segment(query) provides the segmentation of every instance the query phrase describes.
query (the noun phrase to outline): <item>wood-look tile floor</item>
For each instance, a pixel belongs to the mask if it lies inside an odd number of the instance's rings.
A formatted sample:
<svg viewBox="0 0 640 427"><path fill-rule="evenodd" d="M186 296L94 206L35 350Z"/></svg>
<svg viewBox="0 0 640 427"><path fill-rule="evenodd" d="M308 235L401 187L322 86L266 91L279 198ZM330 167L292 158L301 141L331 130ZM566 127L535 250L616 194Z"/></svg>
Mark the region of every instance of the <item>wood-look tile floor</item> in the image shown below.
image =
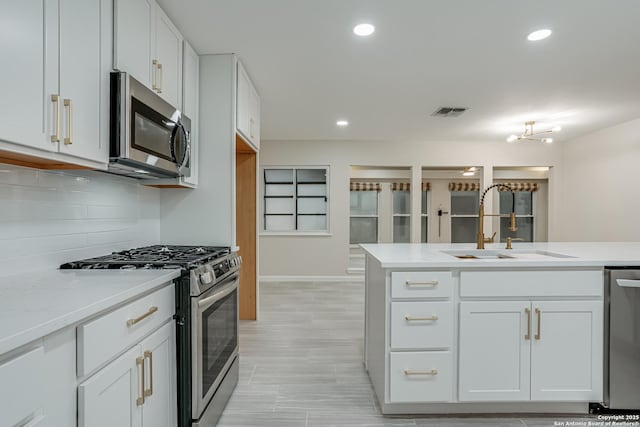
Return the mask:
<svg viewBox="0 0 640 427"><path fill-rule="evenodd" d="M267 282L260 285L260 321L244 321L240 322L240 377L238 385L219 422L218 427L256 427L261 426L284 427L380 427L384 426L407 427L460 427L464 426L531 427L554 426L555 422L569 421L587 424L594 418L564 416L525 418L492 417L386 416L381 415L371 384L362 364L364 296L362 283L281 283Z"/></svg>

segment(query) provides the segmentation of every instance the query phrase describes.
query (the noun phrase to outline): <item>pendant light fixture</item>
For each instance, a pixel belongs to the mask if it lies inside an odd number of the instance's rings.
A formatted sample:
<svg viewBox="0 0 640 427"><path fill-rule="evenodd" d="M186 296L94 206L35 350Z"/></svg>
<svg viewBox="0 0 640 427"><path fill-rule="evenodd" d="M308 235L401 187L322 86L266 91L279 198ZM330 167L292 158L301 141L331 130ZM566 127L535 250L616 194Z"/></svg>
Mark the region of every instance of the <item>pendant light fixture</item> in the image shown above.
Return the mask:
<svg viewBox="0 0 640 427"><path fill-rule="evenodd" d="M542 137L543 134L548 134L561 131L561 126L554 126L553 128L541 131L534 131L535 121L528 121L524 123L525 128L522 134L518 135L512 135L507 138L507 142L514 142L520 140L526 140L537 141L545 143L552 143L553 139L549 137Z"/></svg>

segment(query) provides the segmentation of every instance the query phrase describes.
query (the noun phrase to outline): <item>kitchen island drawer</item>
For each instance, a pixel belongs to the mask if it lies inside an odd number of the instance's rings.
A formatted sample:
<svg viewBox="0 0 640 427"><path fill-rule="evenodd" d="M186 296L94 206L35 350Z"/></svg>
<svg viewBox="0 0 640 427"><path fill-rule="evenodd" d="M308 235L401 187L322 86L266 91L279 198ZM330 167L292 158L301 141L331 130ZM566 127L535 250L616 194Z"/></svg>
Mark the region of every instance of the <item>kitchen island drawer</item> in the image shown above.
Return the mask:
<svg viewBox="0 0 640 427"><path fill-rule="evenodd" d="M391 349L413 349L448 348L452 347L453 327L453 304L449 302L391 302Z"/></svg>
<svg viewBox="0 0 640 427"><path fill-rule="evenodd" d="M448 351L441 352L390 352L390 370L389 374L390 386L390 403L413 402L448 402L453 400L453 366L452 353Z"/></svg>
<svg viewBox="0 0 640 427"><path fill-rule="evenodd" d="M82 325L77 328L77 368L79 377L87 375L103 364L135 343L173 317L175 312L174 295L174 287L172 283L146 296L131 302L113 311Z"/></svg>
<svg viewBox="0 0 640 427"><path fill-rule="evenodd" d="M461 271L460 276L460 297L516 297L520 298L543 297L603 297L603 270L597 270L539 270L499 271Z"/></svg>
<svg viewBox="0 0 640 427"><path fill-rule="evenodd" d="M409 272L391 272L391 298L451 298L453 293L452 278L451 272L447 271L413 271Z"/></svg>

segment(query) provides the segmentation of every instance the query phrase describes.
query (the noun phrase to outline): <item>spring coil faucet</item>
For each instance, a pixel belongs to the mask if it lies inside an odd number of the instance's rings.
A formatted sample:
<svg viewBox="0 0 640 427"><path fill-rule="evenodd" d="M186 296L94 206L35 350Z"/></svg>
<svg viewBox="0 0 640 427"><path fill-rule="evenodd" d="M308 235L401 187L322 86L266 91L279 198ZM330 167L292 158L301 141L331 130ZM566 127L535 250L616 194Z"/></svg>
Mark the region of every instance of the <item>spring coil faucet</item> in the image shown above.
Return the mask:
<svg viewBox="0 0 640 427"><path fill-rule="evenodd" d="M508 217L510 218L510 222L509 231L517 231L515 212L515 193L511 187L505 184L497 183L499 184L494 184L488 187L483 191L480 202L479 211L479 218L477 238L477 249L485 249L484 244L487 243L493 243L494 237L496 233L494 232L493 236L489 237L484 236L483 224L485 216ZM506 190L511 192L512 196L512 209L510 214L484 214L484 199L486 195L491 188L497 188Z"/></svg>

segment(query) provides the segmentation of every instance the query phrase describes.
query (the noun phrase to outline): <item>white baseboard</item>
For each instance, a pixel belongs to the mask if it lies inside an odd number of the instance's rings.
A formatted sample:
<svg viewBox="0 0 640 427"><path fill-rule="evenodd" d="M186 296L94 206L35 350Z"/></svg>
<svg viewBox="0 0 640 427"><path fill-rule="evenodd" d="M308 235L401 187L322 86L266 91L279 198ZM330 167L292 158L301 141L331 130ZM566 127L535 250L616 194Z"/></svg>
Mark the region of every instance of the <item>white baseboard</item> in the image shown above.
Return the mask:
<svg viewBox="0 0 640 427"><path fill-rule="evenodd" d="M364 282L364 275L350 275L346 276L260 276L259 279L260 282Z"/></svg>

